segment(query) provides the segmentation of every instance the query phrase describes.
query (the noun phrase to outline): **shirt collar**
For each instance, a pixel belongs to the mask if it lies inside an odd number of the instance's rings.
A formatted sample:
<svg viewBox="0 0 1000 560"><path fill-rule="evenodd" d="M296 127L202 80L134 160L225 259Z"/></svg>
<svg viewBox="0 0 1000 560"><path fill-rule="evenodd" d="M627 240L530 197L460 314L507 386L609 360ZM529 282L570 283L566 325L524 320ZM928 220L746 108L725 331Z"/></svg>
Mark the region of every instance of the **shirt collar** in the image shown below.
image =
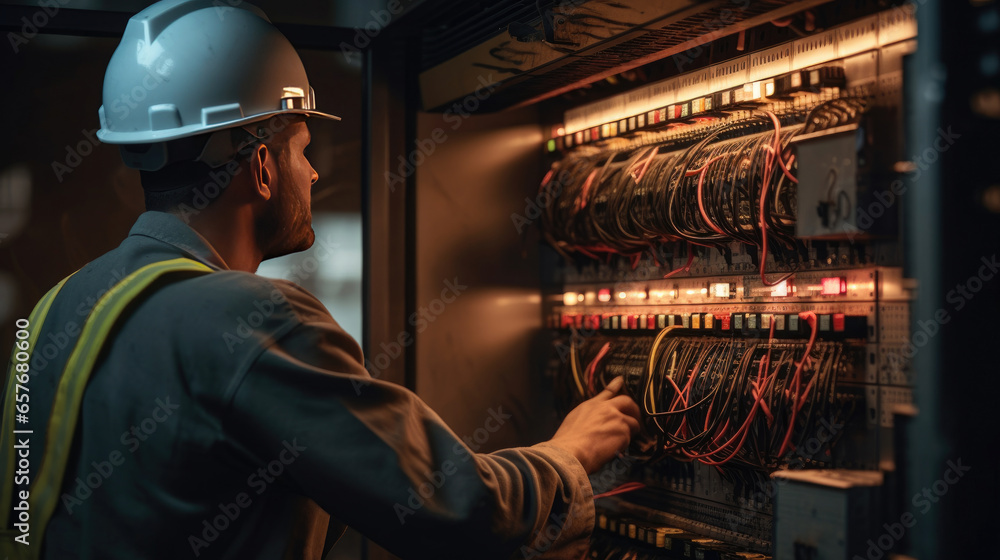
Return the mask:
<svg viewBox="0 0 1000 560"><path fill-rule="evenodd" d="M147 211L140 215L129 232L129 236L138 235L152 238L174 246L191 257L217 270L229 270L228 266L207 240L174 214L156 211Z"/></svg>

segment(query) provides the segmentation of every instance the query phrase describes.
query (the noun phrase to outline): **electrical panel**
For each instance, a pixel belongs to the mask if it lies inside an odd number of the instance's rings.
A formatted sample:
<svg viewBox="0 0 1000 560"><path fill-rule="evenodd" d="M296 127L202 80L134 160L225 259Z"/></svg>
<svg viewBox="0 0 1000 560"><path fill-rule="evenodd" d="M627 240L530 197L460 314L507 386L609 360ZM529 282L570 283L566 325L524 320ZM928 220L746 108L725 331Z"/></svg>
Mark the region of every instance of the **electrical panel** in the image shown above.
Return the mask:
<svg viewBox="0 0 1000 560"><path fill-rule="evenodd" d="M643 430L630 449L594 479L598 518L590 558L851 558L869 525L882 518L876 509L894 476L893 421L895 411L912 401L908 313L914 285L905 278L901 234L901 60L916 47L917 35L912 6L900 6L854 18L760 50L743 46L739 54L566 111L545 146L551 164L536 195L546 247L544 317L550 348L547 370L562 414L620 375L642 412Z"/></svg>

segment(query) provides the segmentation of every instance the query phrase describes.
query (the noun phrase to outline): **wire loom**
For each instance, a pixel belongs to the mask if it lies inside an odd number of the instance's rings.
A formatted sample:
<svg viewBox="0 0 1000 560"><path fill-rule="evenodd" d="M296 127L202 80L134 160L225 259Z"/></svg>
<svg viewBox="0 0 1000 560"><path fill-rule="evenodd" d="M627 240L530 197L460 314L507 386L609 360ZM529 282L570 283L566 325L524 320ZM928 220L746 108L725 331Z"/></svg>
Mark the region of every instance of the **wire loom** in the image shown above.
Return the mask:
<svg viewBox="0 0 1000 560"><path fill-rule="evenodd" d="M816 341L816 315L808 311L800 315L812 328L808 341L775 340L773 328L768 339L678 336L677 326L662 330L655 339L622 337L606 341L594 337L577 348L576 335L570 339L568 378L561 383L562 395L573 394L564 404L571 405L597 393L614 377L624 374L630 393L643 411L644 431L656 441L644 458L653 461L668 456L685 461L696 461L717 467L733 463L771 470L787 463L793 452L816 434L823 419L829 424L847 421L854 413L856 402L837 395L837 377L848 365L842 342ZM813 453L818 461L830 460L830 450L842 434L836 434Z"/></svg>
<svg viewBox="0 0 1000 560"><path fill-rule="evenodd" d="M775 285L794 273L796 254L805 254L805 247L794 238L796 202L795 156L789 143L794 136L859 121L867 103L860 98L838 98L819 104L808 112L790 112L779 115L768 111L756 112L751 119L724 124L699 137L691 137L620 152L570 156L555 163L540 185L539 198L554 200L543 211L543 234L549 243L568 259L573 252L596 259L618 254L632 259L633 267L647 250L655 261L657 244L682 242L726 251L729 243L735 241L759 248L759 273L765 285ZM769 248L772 254L793 268L793 272L769 281L765 269ZM666 275L689 269L694 251L689 251L688 264Z"/></svg>

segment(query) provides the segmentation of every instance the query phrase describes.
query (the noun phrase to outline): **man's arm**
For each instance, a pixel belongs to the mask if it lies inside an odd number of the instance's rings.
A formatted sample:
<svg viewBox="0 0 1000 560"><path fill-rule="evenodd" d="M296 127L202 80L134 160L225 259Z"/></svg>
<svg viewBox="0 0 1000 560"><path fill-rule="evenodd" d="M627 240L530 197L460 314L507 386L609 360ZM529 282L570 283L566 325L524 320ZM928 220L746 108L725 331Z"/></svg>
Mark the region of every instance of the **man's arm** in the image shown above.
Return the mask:
<svg viewBox="0 0 1000 560"><path fill-rule="evenodd" d="M572 412L552 440L532 447L509 449L490 454L474 454L415 394L399 386L371 378L363 368L360 348L323 310L272 343L254 361L233 394L224 429L262 459L290 446L299 452L286 468L286 482L334 515L395 553L408 558L505 558L512 555L578 558L593 525L592 493L587 476L625 446L638 426L636 405L626 396L613 396L614 386ZM313 306L305 292L287 294L292 304Z"/></svg>

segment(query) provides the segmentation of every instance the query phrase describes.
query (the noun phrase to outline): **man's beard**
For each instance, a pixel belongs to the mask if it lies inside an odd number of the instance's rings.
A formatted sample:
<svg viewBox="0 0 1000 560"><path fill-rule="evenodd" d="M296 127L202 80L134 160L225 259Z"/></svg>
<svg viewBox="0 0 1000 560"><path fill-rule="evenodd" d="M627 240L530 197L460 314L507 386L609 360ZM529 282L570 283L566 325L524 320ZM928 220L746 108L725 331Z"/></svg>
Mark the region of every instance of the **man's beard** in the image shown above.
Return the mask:
<svg viewBox="0 0 1000 560"><path fill-rule="evenodd" d="M285 188L274 189L274 195L267 205L264 213L255 223L255 235L258 246L262 248L264 260L306 250L314 244L315 235L311 222L311 210L306 202L293 193L286 192Z"/></svg>

